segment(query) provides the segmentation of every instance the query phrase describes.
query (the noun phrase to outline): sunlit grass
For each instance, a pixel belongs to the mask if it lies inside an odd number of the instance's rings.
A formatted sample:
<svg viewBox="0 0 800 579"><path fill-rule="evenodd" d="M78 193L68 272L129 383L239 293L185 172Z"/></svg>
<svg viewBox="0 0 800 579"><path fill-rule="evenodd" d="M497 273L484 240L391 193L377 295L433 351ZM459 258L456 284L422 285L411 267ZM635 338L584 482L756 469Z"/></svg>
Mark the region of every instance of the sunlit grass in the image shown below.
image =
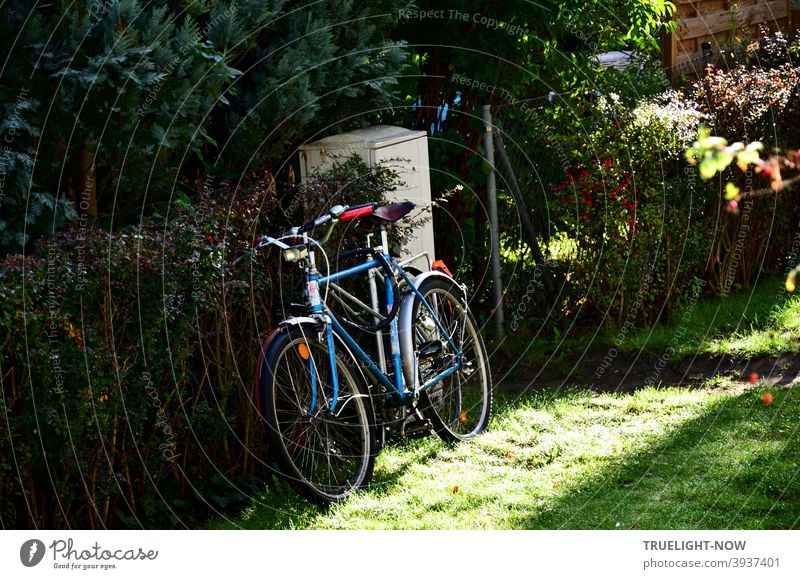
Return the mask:
<svg viewBox="0 0 800 579"><path fill-rule="evenodd" d="M672 339L678 332L685 337L675 347L674 361L689 355L700 354L734 355L738 357L749 358L760 356L773 356L800 351L800 297L786 294L782 289L786 279L782 276L775 276L763 281L754 288L724 297L701 300L694 306L679 308L667 322L649 329L641 329L632 333L620 346L621 351L665 350L672 345Z"/></svg>
<svg viewBox="0 0 800 579"><path fill-rule="evenodd" d="M797 352L800 341L800 299L793 297L775 309L770 313L765 327L756 320L745 329L736 332L731 335L717 338L704 345L704 350L715 354L737 354L747 358L770 355L775 356L790 352Z"/></svg>
<svg viewBox="0 0 800 579"><path fill-rule="evenodd" d="M353 529L654 528L786 528L796 525L800 511L799 440L796 417L800 408L800 389L775 389L773 404L763 405L759 386L742 394L719 381L704 389L644 389L632 395L548 391L502 401L489 431L471 443L450 447L435 439L423 439L385 449L378 459L374 482L370 489L326 510L311 506L281 483L267 490L245 513L231 513L230 521L217 520L213 527Z"/></svg>
<svg viewBox="0 0 800 579"><path fill-rule="evenodd" d="M568 262L572 260L576 259L580 248L577 240L568 236L565 232L557 232L549 239L548 247L550 258L554 261Z"/></svg>

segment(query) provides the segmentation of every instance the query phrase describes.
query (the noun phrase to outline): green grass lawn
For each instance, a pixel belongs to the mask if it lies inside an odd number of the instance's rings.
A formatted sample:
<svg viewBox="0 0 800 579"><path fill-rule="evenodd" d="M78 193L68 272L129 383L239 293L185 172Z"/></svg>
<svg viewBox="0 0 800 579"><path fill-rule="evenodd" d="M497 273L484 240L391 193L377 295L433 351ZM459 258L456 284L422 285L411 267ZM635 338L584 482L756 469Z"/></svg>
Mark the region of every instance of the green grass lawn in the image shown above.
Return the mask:
<svg viewBox="0 0 800 579"><path fill-rule="evenodd" d="M266 490L249 508L213 522L211 528L416 529L473 529L790 528L800 526L800 440L797 417L800 413L800 387L772 389L772 405L762 403L763 388L717 381L701 389L646 389L626 395L550 391L517 398L503 397L489 431L471 443L450 447L435 439L418 440L385 449L378 458L374 482L368 490L326 510L311 506L281 483Z"/></svg>
<svg viewBox="0 0 800 579"><path fill-rule="evenodd" d="M800 351L800 296L785 293L785 276L780 275L767 278L754 287L729 296L698 301L694 307L688 306L677 310L668 322L651 329L641 329L631 334L622 345L622 351L636 351L644 349L661 350L668 348L673 337L683 324L686 338L676 348L676 360L689 355L700 354L732 355L745 359L763 356L777 356ZM685 313L689 322L682 323Z"/></svg>
<svg viewBox="0 0 800 579"><path fill-rule="evenodd" d="M545 362L553 371L572 369L577 356L593 350L605 353L612 346L622 353L633 354L640 352L662 352L673 346L675 351L671 357L672 363L693 355L729 355L744 359L800 352L800 295L785 293L785 276L777 275L761 280L757 286L723 297L702 299L694 304L677 308L670 318L650 328L639 328L624 334L611 329L595 335L591 333L581 335L531 341L527 332L512 334L502 347L502 358L515 364L511 376L524 375L529 368L541 368ZM676 333L684 336L676 346L672 341Z"/></svg>

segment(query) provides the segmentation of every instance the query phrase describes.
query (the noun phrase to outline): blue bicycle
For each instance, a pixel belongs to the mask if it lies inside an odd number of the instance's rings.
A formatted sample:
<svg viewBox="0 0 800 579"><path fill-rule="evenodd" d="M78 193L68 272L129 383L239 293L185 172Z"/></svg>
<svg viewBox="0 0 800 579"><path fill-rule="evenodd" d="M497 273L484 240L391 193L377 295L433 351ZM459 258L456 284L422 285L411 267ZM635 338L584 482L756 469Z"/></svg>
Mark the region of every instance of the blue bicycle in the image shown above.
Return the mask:
<svg viewBox="0 0 800 579"><path fill-rule="evenodd" d="M468 308L465 289L447 274L435 269L421 273L408 265L415 260L429 258L425 253L400 261L390 256L388 228L409 214L414 206L410 202L383 206L372 203L351 207L335 206L314 221L293 229L284 238L261 237L257 247L276 246L286 261L300 266L303 276L305 303L297 314L283 319L264 344L259 361L258 398L273 458L282 476L300 493L320 504L341 500L370 482L376 455L389 434L414 421L432 429L449 443L471 439L485 429L490 417L492 398L491 378L487 352L476 323ZM340 221L367 234L367 245L337 255L331 264L323 247ZM357 284L363 295L345 287L347 281L366 275L367 283ZM328 230L319 242L308 233L326 224ZM324 272L317 269L316 252L324 256ZM362 347L371 334L372 356ZM370 246L375 233L380 235L380 245ZM355 265L340 267L348 259L357 261Z"/></svg>

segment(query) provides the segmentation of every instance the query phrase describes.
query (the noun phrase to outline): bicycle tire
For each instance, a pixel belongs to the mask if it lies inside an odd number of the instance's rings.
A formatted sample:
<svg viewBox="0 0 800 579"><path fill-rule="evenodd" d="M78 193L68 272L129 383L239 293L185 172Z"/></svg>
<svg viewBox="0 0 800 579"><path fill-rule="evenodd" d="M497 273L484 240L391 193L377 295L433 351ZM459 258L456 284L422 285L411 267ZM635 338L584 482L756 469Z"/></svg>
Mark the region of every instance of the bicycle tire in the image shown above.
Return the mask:
<svg viewBox="0 0 800 579"><path fill-rule="evenodd" d="M423 280L418 289L436 314L451 340L463 355L462 367L433 386L420 394L420 405L424 416L430 420L436 433L445 441L453 443L471 439L485 430L490 420L492 403L492 382L487 352L477 325L464 300L463 293L456 283L446 278L437 276ZM439 328L430 319L430 314L417 296L414 301L412 314L414 349L417 356L421 385L441 371L452 361L452 349ZM420 355L421 346L441 342L441 353L427 359Z"/></svg>
<svg viewBox="0 0 800 579"><path fill-rule="evenodd" d="M315 503L323 505L341 500L367 485L372 477L376 452L375 420L368 390L359 373L337 349L336 356L339 392L335 413L330 412L331 393L330 364L327 345L317 339L320 327L309 324L283 328L275 334L265 349L259 376L261 414L266 424L270 453L281 475L298 492ZM311 367L315 368L316 400L314 410L308 413L311 403Z"/></svg>

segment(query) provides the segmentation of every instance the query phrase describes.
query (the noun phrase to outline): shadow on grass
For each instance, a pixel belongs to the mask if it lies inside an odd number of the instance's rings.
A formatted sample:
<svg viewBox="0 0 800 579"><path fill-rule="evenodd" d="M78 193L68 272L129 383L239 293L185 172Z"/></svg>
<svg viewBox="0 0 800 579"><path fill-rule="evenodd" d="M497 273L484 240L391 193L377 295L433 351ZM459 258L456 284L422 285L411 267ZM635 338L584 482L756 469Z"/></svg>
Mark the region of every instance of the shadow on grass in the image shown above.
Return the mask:
<svg viewBox="0 0 800 579"><path fill-rule="evenodd" d="M325 507L311 503L299 495L285 482L276 476L271 481L262 494L253 498L251 506L240 512L229 514L226 518L214 520L209 526L210 529L300 529L312 526L317 518L328 514L336 505ZM375 475L366 492L378 494L392 490L412 466L421 462L435 459L444 446L432 440L410 439L385 447L384 452L398 454L389 466L381 466L376 469Z"/></svg>
<svg viewBox="0 0 800 579"><path fill-rule="evenodd" d="M515 528L540 529L665 529L669 528L762 529L791 529L800 526L800 440L795 419L800 409L800 398L796 391L784 390L776 393L774 404L765 406L756 392L752 391L711 404L700 416L685 422L645 450L624 456L619 466L602 470L592 482L569 489L536 513L521 514L510 523Z"/></svg>

